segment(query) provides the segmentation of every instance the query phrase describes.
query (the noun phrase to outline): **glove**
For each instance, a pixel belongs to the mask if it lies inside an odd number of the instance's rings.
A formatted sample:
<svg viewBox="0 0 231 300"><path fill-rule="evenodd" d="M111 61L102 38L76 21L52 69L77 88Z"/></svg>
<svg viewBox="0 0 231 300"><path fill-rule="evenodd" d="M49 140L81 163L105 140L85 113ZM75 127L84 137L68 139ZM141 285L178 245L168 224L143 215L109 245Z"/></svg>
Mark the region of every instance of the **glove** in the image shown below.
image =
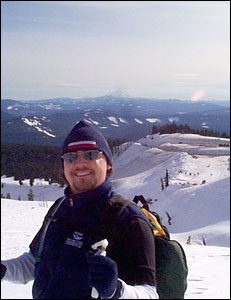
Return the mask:
<svg viewBox="0 0 231 300"><path fill-rule="evenodd" d="M97 288L96 289L102 298L106 298L110 297L114 293L117 288L118 282L118 270L116 262L110 258L105 256L97 255L93 255L96 253L93 251L88 251L86 255L87 261L89 264L88 282L89 286Z"/></svg>
<svg viewBox="0 0 231 300"><path fill-rule="evenodd" d="M1 263L1 278L2 280L5 274L7 269L6 266Z"/></svg>

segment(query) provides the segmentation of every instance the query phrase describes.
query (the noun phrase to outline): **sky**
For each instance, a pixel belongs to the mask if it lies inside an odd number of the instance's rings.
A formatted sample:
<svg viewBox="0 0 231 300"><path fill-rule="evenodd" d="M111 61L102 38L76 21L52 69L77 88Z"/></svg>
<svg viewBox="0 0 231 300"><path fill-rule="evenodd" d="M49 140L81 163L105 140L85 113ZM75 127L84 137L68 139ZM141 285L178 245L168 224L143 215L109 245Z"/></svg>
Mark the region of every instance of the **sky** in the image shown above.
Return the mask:
<svg viewBox="0 0 231 300"><path fill-rule="evenodd" d="M2 99L33 100L66 97L77 99L84 97L96 97L110 94L118 90L124 94L133 97L176 99L197 101L202 100L230 100L230 1L1 1L1 81Z"/></svg>
<svg viewBox="0 0 231 300"><path fill-rule="evenodd" d="M163 223L169 230L171 238L180 242L185 251L189 270L188 277L188 287L185 294L185 299L230 299L230 154L227 147L216 147L222 141L218 138L201 137L197 135L167 134L146 137L133 144L118 157L114 156L115 172L111 180L117 192L131 199L136 195L142 194L147 198L152 198L151 210L157 211L162 218ZM43 218L55 199L63 195L63 188L54 183L50 185L42 179L35 179L35 185L31 187L28 179L24 180L22 185L15 181L13 177L2 178L3 185L2 192L5 196L10 191L11 199L1 199L1 256L3 260L17 257L28 250L28 246L42 224ZM32 299L31 293L32 281L25 286L3 281L1 285L1 299ZM164 175L167 168L169 175L169 186L162 191L160 187L160 177ZM29 189L33 190L35 201L26 201ZM166 210L172 218L170 226L167 221ZM190 245L186 243L190 235L191 239ZM20 194L22 201L16 200ZM221 139L227 143L229 139ZM201 184L204 179L206 184ZM204 239L206 245L202 244Z"/></svg>

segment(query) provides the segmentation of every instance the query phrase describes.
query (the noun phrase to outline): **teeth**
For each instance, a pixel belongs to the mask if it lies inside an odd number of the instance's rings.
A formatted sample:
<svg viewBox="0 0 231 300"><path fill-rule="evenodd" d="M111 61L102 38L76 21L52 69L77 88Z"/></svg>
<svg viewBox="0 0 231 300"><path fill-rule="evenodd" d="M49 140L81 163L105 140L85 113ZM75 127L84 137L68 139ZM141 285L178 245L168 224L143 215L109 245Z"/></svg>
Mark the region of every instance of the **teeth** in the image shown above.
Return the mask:
<svg viewBox="0 0 231 300"><path fill-rule="evenodd" d="M78 176L82 176L89 175L91 173L89 172L79 172L75 174Z"/></svg>

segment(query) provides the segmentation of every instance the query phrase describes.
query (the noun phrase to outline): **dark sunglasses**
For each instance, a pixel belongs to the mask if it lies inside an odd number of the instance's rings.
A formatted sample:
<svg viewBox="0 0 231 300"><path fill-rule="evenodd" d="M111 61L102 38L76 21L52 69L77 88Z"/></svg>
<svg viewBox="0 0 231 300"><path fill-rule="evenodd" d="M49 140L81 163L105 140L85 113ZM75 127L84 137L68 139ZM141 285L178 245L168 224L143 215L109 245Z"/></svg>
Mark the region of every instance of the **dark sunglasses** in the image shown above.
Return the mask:
<svg viewBox="0 0 231 300"><path fill-rule="evenodd" d="M85 150L87 151L76 152L72 152L64 153L63 156L61 156L66 162L71 163L76 162L81 153L85 160L89 161L98 159L101 152L97 150Z"/></svg>

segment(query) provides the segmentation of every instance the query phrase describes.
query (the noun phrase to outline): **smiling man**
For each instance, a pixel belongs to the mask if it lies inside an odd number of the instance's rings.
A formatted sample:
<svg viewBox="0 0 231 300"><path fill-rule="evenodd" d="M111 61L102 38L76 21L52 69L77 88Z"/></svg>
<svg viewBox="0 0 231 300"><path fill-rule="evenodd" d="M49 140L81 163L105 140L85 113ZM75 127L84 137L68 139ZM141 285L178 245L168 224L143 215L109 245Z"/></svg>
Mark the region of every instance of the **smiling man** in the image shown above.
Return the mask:
<svg viewBox="0 0 231 300"><path fill-rule="evenodd" d="M93 189L104 182L106 178L105 175L106 174L105 170L109 170L111 167L107 162L105 155L101 152L97 150L88 150L84 151L80 151L68 153L64 153L62 157L64 161L64 173L65 177L68 182L73 193L78 193L87 191Z"/></svg>
<svg viewBox="0 0 231 300"><path fill-rule="evenodd" d="M64 170L64 175L73 193L78 193L91 190L102 184L106 180L107 174L112 168L112 153L106 140L101 133L84 121L81 121L75 126L66 138L63 144L62 151L62 155Z"/></svg>
<svg viewBox="0 0 231 300"><path fill-rule="evenodd" d="M30 250L16 259L2 261L1 277L6 280L22 283L34 280L33 289L33 299L90 299L93 295L93 287L99 299L157 299L158 295L156 290L155 273L155 241L151 227L140 210L134 203L129 203L120 214L118 210L121 203L114 201L116 194L109 179L113 170L112 154L106 139L94 126L84 121L79 121L64 140L61 151L62 176L67 186L64 191L65 196L55 201L46 216L42 226L30 245ZM103 240L107 240L108 244L106 256L98 255L91 246Z"/></svg>

